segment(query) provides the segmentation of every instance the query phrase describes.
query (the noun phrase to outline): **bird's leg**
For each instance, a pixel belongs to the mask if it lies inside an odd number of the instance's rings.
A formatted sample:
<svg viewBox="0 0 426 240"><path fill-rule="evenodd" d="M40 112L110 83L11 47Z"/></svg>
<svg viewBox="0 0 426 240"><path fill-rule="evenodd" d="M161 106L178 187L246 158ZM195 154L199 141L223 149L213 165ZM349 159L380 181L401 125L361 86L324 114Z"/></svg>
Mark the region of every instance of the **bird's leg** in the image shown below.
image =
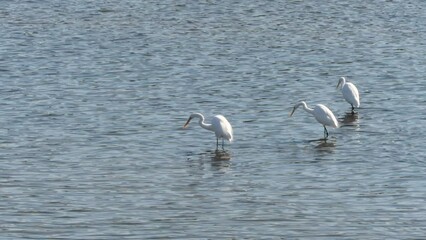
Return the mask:
<svg viewBox="0 0 426 240"><path fill-rule="evenodd" d="M222 137L222 150L224 150L224 139Z"/></svg>
<svg viewBox="0 0 426 240"><path fill-rule="evenodd" d="M218 150L219 141L217 137L217 141L216 150Z"/></svg>
<svg viewBox="0 0 426 240"><path fill-rule="evenodd" d="M354 111L354 107L351 103L352 108L351 111L351 112L353 116L355 112Z"/></svg>
<svg viewBox="0 0 426 240"><path fill-rule="evenodd" d="M327 130L325 126L324 127L324 140L326 140L328 136L329 135Z"/></svg>

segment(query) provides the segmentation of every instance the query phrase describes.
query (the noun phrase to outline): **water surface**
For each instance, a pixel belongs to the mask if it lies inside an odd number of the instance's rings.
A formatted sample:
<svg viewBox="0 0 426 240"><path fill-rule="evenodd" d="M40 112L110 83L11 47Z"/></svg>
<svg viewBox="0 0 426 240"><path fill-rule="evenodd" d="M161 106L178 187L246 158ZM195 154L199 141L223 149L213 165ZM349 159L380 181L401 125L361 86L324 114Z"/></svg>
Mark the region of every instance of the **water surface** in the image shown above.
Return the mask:
<svg viewBox="0 0 426 240"><path fill-rule="evenodd" d="M4 3L0 13L0 123L0 180L1 238L6 239L264 239L351 239L355 238L376 239L423 238L426 234L424 126L426 122L425 101L425 3L421 1L355 1L351 3L306 1L230 2L144 1L113 1L95 2L50 0L45 2L27 1ZM194 121L187 130L181 128L192 112L201 112L207 117L216 114L224 114L234 127L235 142L226 145L226 152L215 153L215 134L200 128ZM329 129L330 138L326 143L320 140L324 129L300 108L291 119L288 115L295 102L303 99L310 105L325 103L343 123L340 129ZM340 76L345 76L359 87L362 107L352 117L349 106L335 87Z"/></svg>

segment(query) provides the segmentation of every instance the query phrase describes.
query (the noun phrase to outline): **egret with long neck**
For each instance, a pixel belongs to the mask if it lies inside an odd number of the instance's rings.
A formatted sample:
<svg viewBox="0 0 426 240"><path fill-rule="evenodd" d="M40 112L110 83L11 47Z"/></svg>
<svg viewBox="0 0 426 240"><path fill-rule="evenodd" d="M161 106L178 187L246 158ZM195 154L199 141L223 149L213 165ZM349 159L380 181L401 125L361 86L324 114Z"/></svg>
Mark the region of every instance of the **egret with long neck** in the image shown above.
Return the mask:
<svg viewBox="0 0 426 240"><path fill-rule="evenodd" d="M224 116L220 115L216 115L212 118L211 123L206 123L204 122L205 120L204 116L200 113L192 113L189 118L183 127L185 128L189 125L190 121L194 118L198 118L199 120L198 122L201 127L210 131L212 131L215 133L217 142L216 148L218 149L219 145L219 138L223 139L222 140L222 149L224 149L224 139L229 140L227 141L232 142L233 138L233 130L231 125L227 119Z"/></svg>
<svg viewBox="0 0 426 240"><path fill-rule="evenodd" d="M294 114L295 110L299 107L302 106L305 111L313 115L317 121L323 125L324 129L324 139L326 140L329 134L328 133L326 126L329 126L334 128L338 128L338 122L336 118L332 112L329 108L322 104L317 104L314 108L314 109L308 107L306 103L307 102L301 101L296 104L295 104L291 113L290 112L290 117Z"/></svg>
<svg viewBox="0 0 426 240"><path fill-rule="evenodd" d="M340 87L341 86L342 93L344 98L347 102L351 104L352 109L351 110L352 114L354 114L354 109L355 107L358 108L360 107L360 98L359 93L357 88L353 83L346 81L345 77L340 77L340 78L336 87L336 89Z"/></svg>

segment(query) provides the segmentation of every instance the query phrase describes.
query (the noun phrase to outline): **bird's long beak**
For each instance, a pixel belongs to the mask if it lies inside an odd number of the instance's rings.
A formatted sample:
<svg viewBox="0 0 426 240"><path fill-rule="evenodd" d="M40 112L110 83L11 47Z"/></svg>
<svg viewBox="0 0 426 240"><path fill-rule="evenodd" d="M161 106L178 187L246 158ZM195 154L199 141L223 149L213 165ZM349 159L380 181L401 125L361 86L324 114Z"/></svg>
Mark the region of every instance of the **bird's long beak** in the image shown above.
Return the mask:
<svg viewBox="0 0 426 240"><path fill-rule="evenodd" d="M289 115L291 117L294 113L296 109L295 106Z"/></svg>
<svg viewBox="0 0 426 240"><path fill-rule="evenodd" d="M338 89L341 83L341 82L340 78L336 87L336 89Z"/></svg>
<svg viewBox="0 0 426 240"><path fill-rule="evenodd" d="M191 116L184 125L183 128L186 128L189 124L192 119Z"/></svg>

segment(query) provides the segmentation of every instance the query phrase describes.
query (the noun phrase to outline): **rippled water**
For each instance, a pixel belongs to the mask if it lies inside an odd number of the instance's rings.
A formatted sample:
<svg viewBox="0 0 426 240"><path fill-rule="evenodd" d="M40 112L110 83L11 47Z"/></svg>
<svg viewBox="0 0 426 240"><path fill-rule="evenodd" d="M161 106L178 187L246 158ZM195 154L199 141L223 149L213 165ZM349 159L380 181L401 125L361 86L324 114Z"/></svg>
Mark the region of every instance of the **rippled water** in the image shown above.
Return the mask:
<svg viewBox="0 0 426 240"><path fill-rule="evenodd" d="M0 120L2 124L0 146L0 238L5 239L200 239L317 239L380 239L423 238L426 234L426 167L424 146L426 89L425 76L426 3L422 1L354 1L350 3L307 1L91 1L44 1L10 1L2 3L0 11ZM201 128L194 122L185 131L182 126L193 111L207 115L224 114L234 126L235 142L226 145L226 152L215 152L215 135ZM330 139L326 143L320 140L323 133L322 126L301 109L289 118L291 107L299 100L328 105L344 124L340 129L329 129ZM345 76L359 87L362 106L354 116L348 114L350 107L335 88L340 76Z"/></svg>

